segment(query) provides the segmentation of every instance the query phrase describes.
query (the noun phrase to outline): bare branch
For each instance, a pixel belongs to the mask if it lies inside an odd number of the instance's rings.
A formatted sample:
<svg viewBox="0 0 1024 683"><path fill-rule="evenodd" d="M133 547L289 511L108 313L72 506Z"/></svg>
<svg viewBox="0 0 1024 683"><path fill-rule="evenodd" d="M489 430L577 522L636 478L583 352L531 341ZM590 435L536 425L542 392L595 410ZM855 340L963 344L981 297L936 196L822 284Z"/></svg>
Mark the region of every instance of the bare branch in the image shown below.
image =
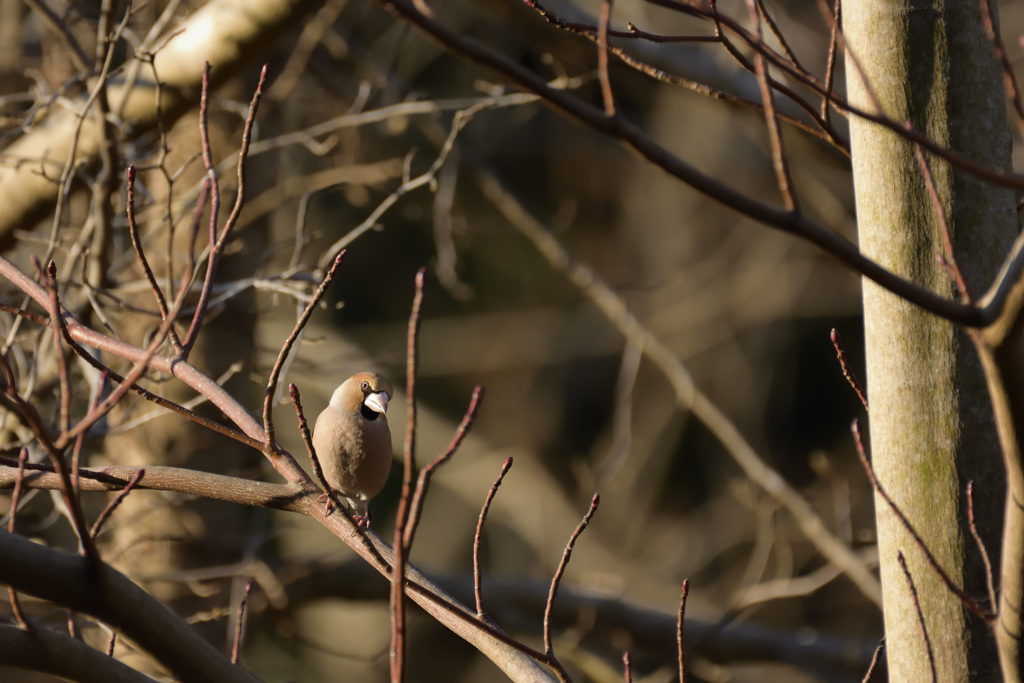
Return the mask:
<svg viewBox="0 0 1024 683"><path fill-rule="evenodd" d="M416 394L418 343L425 274L425 269L421 268L415 276L415 290L408 327L406 355L407 363L406 382L407 420L404 449L402 488L395 521L394 550L394 563L392 568L390 669L392 683L401 683L404 679L406 624L405 620L404 583L408 549L406 535L412 540L411 523L411 511L416 464L415 454L417 409Z"/></svg>
<svg viewBox="0 0 1024 683"><path fill-rule="evenodd" d="M471 428L484 393L483 386L477 386L473 391L468 408L453 437L447 448L434 460L419 471L410 509L408 520L405 526L404 541L405 548L411 548L421 515L423 502L433 473L450 459L461 444Z"/></svg>
<svg viewBox="0 0 1024 683"><path fill-rule="evenodd" d="M15 534L16 519L24 475L24 470L28 455L27 447L22 447L19 453L17 474L11 499L11 505L8 524L8 533ZM29 624L24 615L16 592L13 588L8 587L9 598L12 610L17 622L22 629L30 628Z"/></svg>
<svg viewBox="0 0 1024 683"><path fill-rule="evenodd" d="M233 643L231 653L231 660L232 664L237 664L238 662L242 641L245 610L249 595L253 585L253 579L250 578L246 583L244 588L237 612L235 624Z"/></svg>
<svg viewBox="0 0 1024 683"><path fill-rule="evenodd" d="M685 657L684 622L686 603L689 591L689 579L685 579L682 584L677 623L678 670L680 683L686 683L687 678L685 662Z"/></svg>
<svg viewBox="0 0 1024 683"><path fill-rule="evenodd" d="M477 617L482 620L485 615L483 605L480 563L480 543L482 535L483 526L493 499L505 476L513 464L513 457L508 457L504 463L498 476L488 493L481 510L474 535L473 554L474 582L474 593Z"/></svg>
<svg viewBox="0 0 1024 683"><path fill-rule="evenodd" d="M105 565L96 573L87 559L39 545L6 532L0 532L0 552L6 559L0 566L0 581L23 593L66 606L77 612L90 615L119 630L151 655L176 677L185 680L201 682L256 681L253 677L240 668L233 665L165 606L111 567Z"/></svg>
<svg viewBox="0 0 1024 683"><path fill-rule="evenodd" d="M859 382L847 364L845 354L840 337L836 329L833 327L830 337L837 354L837 358L843 375L854 391L867 412L868 409L868 400L866 395Z"/></svg>
<svg viewBox="0 0 1024 683"><path fill-rule="evenodd" d="M566 546L559 564L552 579L544 615L544 638L545 654L550 660L555 661L550 629L551 619L551 613L560 581L571 558L572 551L577 540L589 523L599 505L600 499L599 494L594 494L590 506L584 517L571 536Z"/></svg>
<svg viewBox="0 0 1024 683"><path fill-rule="evenodd" d="M272 417L273 402L277 393L277 386L281 372L294 344L314 311L327 290L338 268L344 260L345 252L341 251L337 256L307 305L305 309L296 322L290 334L283 344L270 374L264 397L263 414L263 422L266 435L265 453L270 458L274 457L276 448L274 427Z"/></svg>
<svg viewBox="0 0 1024 683"><path fill-rule="evenodd" d="M914 611L916 615L921 629L923 641L925 646L927 659L930 671L932 683L937 683L937 675L934 655L931 643L920 604L917 591L910 573L907 567L905 559L901 551L898 551L897 556L898 562L907 582L912 599Z"/></svg>
<svg viewBox="0 0 1024 683"><path fill-rule="evenodd" d="M141 481L145 475L145 469L139 469L120 493L112 500L108 504L97 518L90 530L90 534L94 538L98 537L103 525L109 517L125 499L128 495Z"/></svg>
<svg viewBox="0 0 1024 683"><path fill-rule="evenodd" d="M886 503L898 519L903 527L912 537L924 555L928 563L947 587L971 612L990 623L995 620L996 615L990 611L983 608L974 600L967 595L951 578L938 562L927 545L904 514L886 492L877 479L872 466L867 456L861 435L858 421L854 420L851 427L857 447L858 456L864 467L872 487Z"/></svg>

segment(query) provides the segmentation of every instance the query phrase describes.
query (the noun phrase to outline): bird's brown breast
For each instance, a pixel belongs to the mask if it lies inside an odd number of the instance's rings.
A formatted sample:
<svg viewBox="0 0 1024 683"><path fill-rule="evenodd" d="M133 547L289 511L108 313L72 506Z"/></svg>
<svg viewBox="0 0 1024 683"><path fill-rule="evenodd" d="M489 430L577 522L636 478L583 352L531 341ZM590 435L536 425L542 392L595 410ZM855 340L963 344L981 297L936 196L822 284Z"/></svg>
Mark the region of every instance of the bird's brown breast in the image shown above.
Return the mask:
<svg viewBox="0 0 1024 683"><path fill-rule="evenodd" d="M376 495L384 487L390 470L392 458L391 438L386 416L380 415L370 421L357 412L353 413L328 406L318 417L314 428L313 443L325 477L330 485L340 493L348 497L365 501Z"/></svg>

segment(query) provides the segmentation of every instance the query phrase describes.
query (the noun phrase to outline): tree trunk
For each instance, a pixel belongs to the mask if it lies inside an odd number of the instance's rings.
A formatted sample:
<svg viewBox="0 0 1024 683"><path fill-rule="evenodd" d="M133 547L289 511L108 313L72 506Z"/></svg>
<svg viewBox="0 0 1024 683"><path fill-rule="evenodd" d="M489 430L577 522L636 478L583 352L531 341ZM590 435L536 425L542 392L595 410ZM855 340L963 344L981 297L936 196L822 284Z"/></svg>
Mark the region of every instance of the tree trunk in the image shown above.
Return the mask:
<svg viewBox="0 0 1024 683"><path fill-rule="evenodd" d="M997 569L1005 487L1004 469L982 369L966 333L908 304L865 280L863 290L870 417L870 450L879 481L909 519L952 580L987 606L984 568L966 522L965 487L973 479L978 525ZM977 0L916 1L860 0L843 5L849 99L855 106L909 122L934 140L989 168L1010 169L1011 140L1006 125L1001 71L983 29ZM907 580L896 559L902 551L917 592L939 681L1001 680L993 633L984 621L968 613L928 565L923 554L881 498L875 496L888 661L891 681L930 681L927 650ZM951 297L958 296L951 277L938 258L944 254L941 230L910 143L880 126L851 117L852 155L861 250L900 275ZM981 294L991 281L1017 233L1013 192L987 185L932 156L928 157L948 220L956 258L973 295Z"/></svg>

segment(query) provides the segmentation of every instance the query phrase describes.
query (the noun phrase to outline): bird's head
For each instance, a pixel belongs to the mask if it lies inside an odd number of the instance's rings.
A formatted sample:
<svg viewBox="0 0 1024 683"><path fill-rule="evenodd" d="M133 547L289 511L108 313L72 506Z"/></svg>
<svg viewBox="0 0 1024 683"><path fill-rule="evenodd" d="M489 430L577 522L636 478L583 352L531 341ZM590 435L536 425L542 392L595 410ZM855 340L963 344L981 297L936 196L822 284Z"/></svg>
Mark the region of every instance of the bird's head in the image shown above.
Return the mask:
<svg viewBox="0 0 1024 683"><path fill-rule="evenodd" d="M332 407L353 413L358 412L366 419L372 421L385 415L391 397L394 391L391 382L379 374L371 372L362 372L351 377L342 384L333 394L330 403Z"/></svg>

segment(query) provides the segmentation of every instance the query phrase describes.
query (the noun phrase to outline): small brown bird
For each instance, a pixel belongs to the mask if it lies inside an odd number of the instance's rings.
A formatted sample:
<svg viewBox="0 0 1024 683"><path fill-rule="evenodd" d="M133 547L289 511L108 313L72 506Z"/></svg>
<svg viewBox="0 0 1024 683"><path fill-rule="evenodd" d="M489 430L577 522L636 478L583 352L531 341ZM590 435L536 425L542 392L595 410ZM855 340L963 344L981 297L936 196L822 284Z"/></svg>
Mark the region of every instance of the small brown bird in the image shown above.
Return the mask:
<svg viewBox="0 0 1024 683"><path fill-rule="evenodd" d="M320 414L315 423L312 441L326 481L352 509L361 526L369 526L368 501L382 490L387 480L392 460L392 441L386 415L387 406L393 393L392 383L377 373L363 372L350 377L335 390L328 405Z"/></svg>

